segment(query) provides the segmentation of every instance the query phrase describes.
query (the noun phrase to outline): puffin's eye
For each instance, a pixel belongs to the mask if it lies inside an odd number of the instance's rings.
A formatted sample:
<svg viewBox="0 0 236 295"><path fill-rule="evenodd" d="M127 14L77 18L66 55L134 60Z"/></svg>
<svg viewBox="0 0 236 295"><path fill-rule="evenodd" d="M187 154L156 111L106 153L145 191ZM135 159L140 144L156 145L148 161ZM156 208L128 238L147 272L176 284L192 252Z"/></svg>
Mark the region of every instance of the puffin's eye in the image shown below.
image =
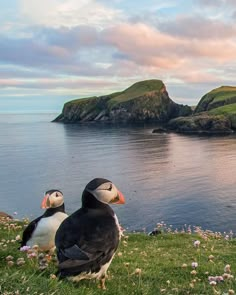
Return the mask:
<svg viewBox="0 0 236 295"><path fill-rule="evenodd" d="M112 190L112 184L109 185L111 186L107 189L110 191Z"/></svg>
<svg viewBox="0 0 236 295"><path fill-rule="evenodd" d="M58 195L60 194L56 193L56 197L60 196Z"/></svg>

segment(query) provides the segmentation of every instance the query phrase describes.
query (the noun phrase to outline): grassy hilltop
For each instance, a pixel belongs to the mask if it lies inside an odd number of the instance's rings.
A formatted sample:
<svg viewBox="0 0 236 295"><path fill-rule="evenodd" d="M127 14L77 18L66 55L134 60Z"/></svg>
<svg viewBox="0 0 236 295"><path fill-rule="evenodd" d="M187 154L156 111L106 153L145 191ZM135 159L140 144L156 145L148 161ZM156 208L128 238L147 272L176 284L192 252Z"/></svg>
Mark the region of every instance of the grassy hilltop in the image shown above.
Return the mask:
<svg viewBox="0 0 236 295"><path fill-rule="evenodd" d="M209 115L218 115L223 116L229 119L232 128L236 129L236 87L226 86L222 86L218 88L213 90L204 96L203 97L199 103L197 108L195 112L197 113L203 111L205 111L209 113Z"/></svg>
<svg viewBox="0 0 236 295"><path fill-rule="evenodd" d="M212 111L210 110L221 108L221 107L227 105L231 107L229 108L235 108L236 102L236 87L228 86L221 86L221 87L214 89L208 93L203 96L197 106L195 112L196 113L207 111Z"/></svg>
<svg viewBox="0 0 236 295"><path fill-rule="evenodd" d="M110 106L114 106L117 104L131 100L143 95L148 92L156 91L160 91L165 89L165 86L161 80L156 80L152 79L154 80L150 80L138 82L121 92L117 92L107 95L107 98L109 101ZM66 107L74 104L79 104L83 102L87 102L91 99L95 99L98 97L87 97L89 98L85 98L73 100L66 103Z"/></svg>
<svg viewBox="0 0 236 295"><path fill-rule="evenodd" d="M221 87L214 89L208 93L203 96L199 102L192 116L185 118L179 118L169 121L169 127L180 132L193 132L226 133L230 133L234 130L236 130L236 87L226 86L221 86Z"/></svg>
<svg viewBox="0 0 236 295"><path fill-rule="evenodd" d="M223 235L196 228L194 232L187 228L180 232L172 231L159 223L158 228L164 232L156 236L149 236L145 234L128 234L123 237L118 250L110 267L106 285L107 289L103 291L97 288L97 283L93 281L82 281L76 284L65 280L58 281L54 274L57 268L55 258L49 261L46 255L39 253L36 249L27 253L17 250L19 239L24 227L22 222L1 220L0 225L0 294L7 295L31 294L40 295L65 295L72 294L92 295L99 294L116 295L137 294L141 295L176 294L184 295L189 294L223 294L233 294L236 289L235 275L236 271L236 242L231 235Z"/></svg>
<svg viewBox="0 0 236 295"><path fill-rule="evenodd" d="M123 91L101 96L97 96L73 100L65 103L62 112L54 121L57 122L71 123L95 121L112 122L145 122L150 121L161 122L165 122L172 118L182 115L190 114L191 110L190 107L177 104L170 99L167 92L164 83L160 80L155 79L151 80L141 81L134 84Z"/></svg>

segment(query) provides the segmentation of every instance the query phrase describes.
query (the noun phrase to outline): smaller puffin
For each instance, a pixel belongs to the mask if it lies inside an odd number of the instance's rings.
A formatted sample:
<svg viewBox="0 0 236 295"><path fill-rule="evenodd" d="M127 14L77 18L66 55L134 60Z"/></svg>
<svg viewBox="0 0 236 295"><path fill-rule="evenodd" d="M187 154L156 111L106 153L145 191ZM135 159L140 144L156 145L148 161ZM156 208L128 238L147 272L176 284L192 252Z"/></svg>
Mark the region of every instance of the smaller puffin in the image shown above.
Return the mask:
<svg viewBox="0 0 236 295"><path fill-rule="evenodd" d="M69 280L78 281L85 279L95 279L99 280L101 289L105 289L105 285L106 273L109 266L117 249L121 235L121 228L118 222L116 215L108 204L124 204L125 200L123 195L110 180L100 178L95 178L86 185L82 195L82 207L71 215L65 220L61 224L56 234L55 241L58 260L59 262L57 275L61 278L67 277Z"/></svg>
<svg viewBox="0 0 236 295"><path fill-rule="evenodd" d="M63 195L61 191L53 189L46 192L41 204L41 208L46 209L45 213L37 218L31 222L29 224L24 230L21 243L21 247L26 246L34 247L34 245L38 245L39 249L43 251L54 250L55 246L55 235L58 228L63 220L69 216L65 213L65 209Z"/></svg>

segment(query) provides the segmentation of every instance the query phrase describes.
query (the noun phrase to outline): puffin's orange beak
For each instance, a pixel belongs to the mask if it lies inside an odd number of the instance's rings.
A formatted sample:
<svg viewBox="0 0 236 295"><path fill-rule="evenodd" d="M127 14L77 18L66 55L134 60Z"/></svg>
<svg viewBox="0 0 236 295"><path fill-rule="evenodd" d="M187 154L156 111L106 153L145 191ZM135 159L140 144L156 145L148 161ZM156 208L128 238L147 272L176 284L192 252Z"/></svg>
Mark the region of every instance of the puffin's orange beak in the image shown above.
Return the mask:
<svg viewBox="0 0 236 295"><path fill-rule="evenodd" d="M43 199L41 204L41 208L44 209L50 208L50 204L49 195L47 195L49 194L45 195Z"/></svg>
<svg viewBox="0 0 236 295"><path fill-rule="evenodd" d="M125 204L125 199L123 194L119 191L118 192L117 198L114 200L115 201L111 203L115 204Z"/></svg>

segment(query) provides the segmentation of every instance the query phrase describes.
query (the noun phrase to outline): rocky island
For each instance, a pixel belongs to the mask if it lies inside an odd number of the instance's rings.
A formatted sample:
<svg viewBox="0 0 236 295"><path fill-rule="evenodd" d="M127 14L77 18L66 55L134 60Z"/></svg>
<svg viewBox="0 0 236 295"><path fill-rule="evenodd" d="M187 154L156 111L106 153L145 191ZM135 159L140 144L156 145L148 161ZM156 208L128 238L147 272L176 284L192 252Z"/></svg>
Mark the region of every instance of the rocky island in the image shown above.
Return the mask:
<svg viewBox="0 0 236 295"><path fill-rule="evenodd" d="M62 112L53 122L71 123L94 122L121 123L156 122L160 126L152 132L164 132L195 133L206 133L219 134L232 133L236 128L236 87L224 86L214 89L203 96L194 110L189 106L175 103L169 96L166 88L164 84L161 80L154 79L138 82L123 91L101 96L97 96L77 99L65 103Z"/></svg>
<svg viewBox="0 0 236 295"><path fill-rule="evenodd" d="M236 129L236 87L226 86L221 86L221 87L214 89L208 93L203 96L199 102L192 115L187 117L180 117L170 120L167 125L168 129L183 133L216 133L214 134L231 133Z"/></svg>
<svg viewBox="0 0 236 295"><path fill-rule="evenodd" d="M192 112L190 107L178 104L171 100L164 84L161 80L149 80L138 82L123 91L102 96L98 96L73 100L65 103L62 112L54 121L55 122L71 123L86 122L126 122L149 122L166 123L171 119L176 117L189 115Z"/></svg>

